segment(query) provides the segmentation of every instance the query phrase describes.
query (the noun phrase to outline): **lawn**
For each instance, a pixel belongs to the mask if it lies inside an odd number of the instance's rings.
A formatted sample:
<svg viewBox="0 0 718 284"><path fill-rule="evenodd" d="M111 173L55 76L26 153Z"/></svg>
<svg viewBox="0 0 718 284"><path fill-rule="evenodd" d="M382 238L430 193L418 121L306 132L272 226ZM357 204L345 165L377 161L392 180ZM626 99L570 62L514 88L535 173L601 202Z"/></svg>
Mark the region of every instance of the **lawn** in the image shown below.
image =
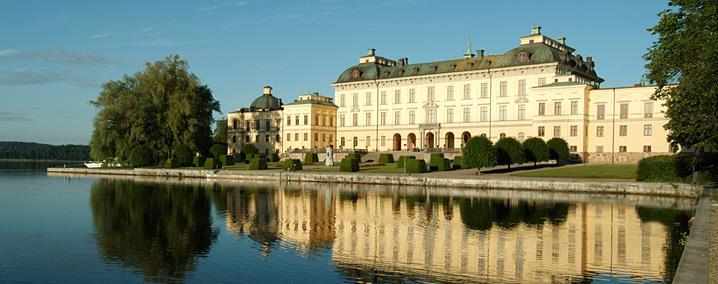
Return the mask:
<svg viewBox="0 0 718 284"><path fill-rule="evenodd" d="M223 169L226 170L249 170L249 164L240 163L230 166L224 166ZM277 162L271 163L273 162L268 162L267 165L269 170L274 169L282 169L283 163L281 162Z"/></svg>
<svg viewBox="0 0 718 284"><path fill-rule="evenodd" d="M567 178L590 179L626 179L635 180L636 176L637 165L633 164L597 164L593 165L569 166L554 168L550 168L527 172L521 172L513 173L510 175L526 177Z"/></svg>
<svg viewBox="0 0 718 284"><path fill-rule="evenodd" d="M395 163L384 164L386 165L376 166L367 166L361 165L359 172L368 173L403 173L404 168L397 168ZM305 169L302 171L313 172L339 172L339 166L333 167L325 167L317 168Z"/></svg>

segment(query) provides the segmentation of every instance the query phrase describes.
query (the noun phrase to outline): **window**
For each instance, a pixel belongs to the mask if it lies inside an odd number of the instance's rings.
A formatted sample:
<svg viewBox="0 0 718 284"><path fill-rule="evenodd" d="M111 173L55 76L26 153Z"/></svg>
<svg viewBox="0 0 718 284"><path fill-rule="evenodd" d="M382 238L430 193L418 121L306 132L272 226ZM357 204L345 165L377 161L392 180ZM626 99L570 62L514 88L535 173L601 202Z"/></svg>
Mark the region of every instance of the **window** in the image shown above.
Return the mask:
<svg viewBox="0 0 718 284"><path fill-rule="evenodd" d="M304 133L303 135L303 139L304 141L308 141L308 133Z"/></svg>
<svg viewBox="0 0 718 284"><path fill-rule="evenodd" d="M517 118L519 120L523 120L525 119L525 115L526 109L525 111L525 106L524 104L520 104L518 105Z"/></svg>
<svg viewBox="0 0 718 284"><path fill-rule="evenodd" d="M326 142L326 134L324 133L323 132L321 136L322 138L321 142L322 140L322 142Z"/></svg>
<svg viewBox="0 0 718 284"><path fill-rule="evenodd" d="M622 145L620 146L619 147L619 152L623 153L627 152L627 146Z"/></svg>
<svg viewBox="0 0 718 284"><path fill-rule="evenodd" d="M518 96L525 96L526 94L526 80L524 79L522 79L518 81Z"/></svg>
<svg viewBox="0 0 718 284"><path fill-rule="evenodd" d="M265 131L271 131L271 120L266 120L265 123Z"/></svg>
<svg viewBox="0 0 718 284"><path fill-rule="evenodd" d="M545 114L545 104L544 102L540 102L538 108L538 115L540 116L544 116Z"/></svg>
<svg viewBox="0 0 718 284"><path fill-rule="evenodd" d="M517 134L517 138L519 142L523 142L525 139L525 134L524 132L520 132Z"/></svg>
<svg viewBox="0 0 718 284"><path fill-rule="evenodd" d="M502 133L499 134L499 138L502 139L506 138L506 134L502 132Z"/></svg>
<svg viewBox="0 0 718 284"><path fill-rule="evenodd" d="M357 107L359 105L358 101L359 97L358 99L358 93L353 93L353 96L352 107Z"/></svg>
<svg viewBox="0 0 718 284"><path fill-rule="evenodd" d="M415 124L415 112L416 111L413 110L409 111L409 124Z"/></svg>
<svg viewBox="0 0 718 284"><path fill-rule="evenodd" d="M328 141L331 143L333 140L333 134L329 134L328 138L329 136Z"/></svg>
<svg viewBox="0 0 718 284"><path fill-rule="evenodd" d="M268 143L270 142L270 136L269 135L265 135L265 142Z"/></svg>
<svg viewBox="0 0 718 284"><path fill-rule="evenodd" d="M415 103L415 89L411 88L413 89L409 89L409 103Z"/></svg>
<svg viewBox="0 0 718 284"><path fill-rule="evenodd" d="M367 148L368 147L370 146L371 138L370 136L366 136L365 139L365 143Z"/></svg>
<svg viewBox="0 0 718 284"><path fill-rule="evenodd" d="M329 125L330 127L334 127L334 119L336 119L332 116L330 116L329 119Z"/></svg>
<svg viewBox="0 0 718 284"><path fill-rule="evenodd" d="M340 94L340 105L341 107L345 107L346 106L345 101L345 94Z"/></svg>
<svg viewBox="0 0 718 284"><path fill-rule="evenodd" d="M649 145L644 145L643 148L643 152L650 153L651 151L651 146Z"/></svg>
<svg viewBox="0 0 718 284"><path fill-rule="evenodd" d="M487 121L488 112L487 111L487 107L481 107L480 110L480 121L483 122Z"/></svg>
<svg viewBox="0 0 718 284"><path fill-rule="evenodd" d="M340 127L344 127L345 125L345 116L344 114L340 114L339 121Z"/></svg>
<svg viewBox="0 0 718 284"><path fill-rule="evenodd" d="M463 112L463 122L470 122L470 107L464 107Z"/></svg>
<svg viewBox="0 0 718 284"><path fill-rule="evenodd" d="M605 117L605 105L597 105L596 118L596 119L601 120L603 120Z"/></svg>
<svg viewBox="0 0 718 284"><path fill-rule="evenodd" d="M603 146L596 146L596 153L603 153Z"/></svg>
<svg viewBox="0 0 718 284"><path fill-rule="evenodd" d="M643 132L644 136L652 136L652 125L650 124L645 124L644 126L644 130Z"/></svg>
<svg viewBox="0 0 718 284"><path fill-rule="evenodd" d="M365 105L370 106L372 105L372 93L370 92L366 92L365 97Z"/></svg>
<svg viewBox="0 0 718 284"><path fill-rule="evenodd" d="M368 111L365 115L365 124L366 126L370 126L371 124L371 113L369 112Z"/></svg>
<svg viewBox="0 0 718 284"><path fill-rule="evenodd" d="M627 125L620 125L619 128L619 136L627 136Z"/></svg>
<svg viewBox="0 0 718 284"><path fill-rule="evenodd" d="M571 115L575 115L578 114L578 101L571 101Z"/></svg>
<svg viewBox="0 0 718 284"><path fill-rule="evenodd" d="M538 86L542 86L546 84L546 78L538 78L538 83L537 81Z"/></svg>
<svg viewBox="0 0 718 284"><path fill-rule="evenodd" d="M644 118L652 118L653 114L653 102L645 102L644 105ZM650 146L649 147L650 149Z"/></svg>
<svg viewBox="0 0 718 284"><path fill-rule="evenodd" d="M434 109L427 109L426 122L427 123L436 123L436 110Z"/></svg>
<svg viewBox="0 0 718 284"><path fill-rule="evenodd" d="M251 123L250 121L246 121L245 126L245 131L250 131Z"/></svg>
<svg viewBox="0 0 718 284"><path fill-rule="evenodd" d="M299 141L299 133L295 133L294 136L294 140Z"/></svg>
<svg viewBox="0 0 718 284"><path fill-rule="evenodd" d="M449 101L453 101L454 99L454 87L452 86L447 86L446 95L446 100Z"/></svg>
<svg viewBox="0 0 718 284"><path fill-rule="evenodd" d="M236 136L233 135L232 138L232 143L236 143L237 141Z"/></svg>
<svg viewBox="0 0 718 284"><path fill-rule="evenodd" d="M500 81L500 89L499 96L502 97L506 97L507 95L507 82L505 81Z"/></svg>
<svg viewBox="0 0 718 284"><path fill-rule="evenodd" d="M427 87L427 101L429 102L433 102L435 97L434 94L435 96L434 90L434 86L429 86L431 87Z"/></svg>
<svg viewBox="0 0 718 284"><path fill-rule="evenodd" d="M553 131L553 137L560 137L561 135L561 127L559 126L554 126Z"/></svg>
<svg viewBox="0 0 718 284"><path fill-rule="evenodd" d="M401 102L401 91L399 90L395 90L394 100L394 104L400 104Z"/></svg>
<svg viewBox="0 0 718 284"><path fill-rule="evenodd" d="M314 124L315 126L319 126L320 118L319 120L319 116L320 115L316 114L314 116Z"/></svg>
<svg viewBox="0 0 718 284"><path fill-rule="evenodd" d="M381 146L385 146L386 144L386 138L385 136L381 136L380 144Z"/></svg>
<svg viewBox="0 0 718 284"><path fill-rule="evenodd" d="M570 125L570 136L574 137L577 136L577 131L578 127L576 125L572 125L571 127Z"/></svg>
<svg viewBox="0 0 718 284"><path fill-rule="evenodd" d="M380 125L386 125L386 112L381 112L380 115Z"/></svg>
<svg viewBox="0 0 718 284"><path fill-rule="evenodd" d="M245 135L245 142L248 143L250 142L250 136L249 135Z"/></svg>
<svg viewBox="0 0 718 284"><path fill-rule="evenodd" d="M261 129L261 120L255 120L255 130L260 131Z"/></svg>
<svg viewBox="0 0 718 284"><path fill-rule="evenodd" d="M469 84L464 84L463 89L463 99L470 99L471 97L471 85Z"/></svg>
<svg viewBox="0 0 718 284"><path fill-rule="evenodd" d="M380 105L386 105L386 91L381 91L380 101Z"/></svg>
<svg viewBox="0 0 718 284"><path fill-rule="evenodd" d="M357 147L358 145L358 137L354 136L356 137L353 137L353 147Z"/></svg>
<svg viewBox="0 0 718 284"><path fill-rule="evenodd" d="M285 140L290 141L291 141L291 136L292 138L291 133L287 133L287 139Z"/></svg>
<svg viewBox="0 0 718 284"><path fill-rule="evenodd" d="M330 125L328 123L328 116L324 115L322 116L323 120L323 124L321 125L326 126Z"/></svg>
<svg viewBox="0 0 718 284"><path fill-rule="evenodd" d="M345 137L341 137L340 140L340 146L343 147L345 146Z"/></svg>
<svg viewBox="0 0 718 284"><path fill-rule="evenodd" d="M356 113L352 115L352 126L357 126L358 124L358 113L357 115Z"/></svg>
<svg viewBox="0 0 718 284"><path fill-rule="evenodd" d="M561 102L554 102L554 115L561 115Z"/></svg>
<svg viewBox="0 0 718 284"><path fill-rule="evenodd" d="M568 148L570 149L569 151L573 153L577 152L577 146L573 145L572 145Z"/></svg>
<svg viewBox="0 0 718 284"><path fill-rule="evenodd" d="M603 137L604 135L604 127L602 126L597 126L596 131L596 136L599 137Z"/></svg>
<svg viewBox="0 0 718 284"><path fill-rule="evenodd" d="M448 108L446 114L446 122L449 123L453 123L453 119L454 113L453 108Z"/></svg>
<svg viewBox="0 0 718 284"><path fill-rule="evenodd" d="M623 103L621 104L620 105L620 119L624 119L628 118L628 105L627 103Z"/></svg>
<svg viewBox="0 0 718 284"><path fill-rule="evenodd" d="M303 119L304 117L303 122L304 122L303 125L308 125L308 115L304 115Z"/></svg>
<svg viewBox="0 0 718 284"><path fill-rule="evenodd" d="M543 137L545 136L545 127L543 126L539 126L538 129L538 135L536 136Z"/></svg>
<svg viewBox="0 0 718 284"><path fill-rule="evenodd" d="M499 107L499 120L501 121L505 121L506 119L506 113L507 107L506 105L502 105L500 106Z"/></svg>
<svg viewBox="0 0 718 284"><path fill-rule="evenodd" d="M298 122L300 122L298 114L296 117L295 115L295 125L300 125L300 123Z"/></svg>
<svg viewBox="0 0 718 284"><path fill-rule="evenodd" d="M400 125L401 123L401 112L399 111L395 111L395 115L393 116L395 116L394 121L395 125Z"/></svg>
<svg viewBox="0 0 718 284"><path fill-rule="evenodd" d="M286 121L287 126L290 126L291 124L291 116L288 116L287 119L287 123Z"/></svg>
<svg viewBox="0 0 718 284"><path fill-rule="evenodd" d="M486 83L481 83L481 98L488 98L488 84Z"/></svg>
<svg viewBox="0 0 718 284"><path fill-rule="evenodd" d="M314 141L317 142L319 141L319 138L318 133L314 133Z"/></svg>

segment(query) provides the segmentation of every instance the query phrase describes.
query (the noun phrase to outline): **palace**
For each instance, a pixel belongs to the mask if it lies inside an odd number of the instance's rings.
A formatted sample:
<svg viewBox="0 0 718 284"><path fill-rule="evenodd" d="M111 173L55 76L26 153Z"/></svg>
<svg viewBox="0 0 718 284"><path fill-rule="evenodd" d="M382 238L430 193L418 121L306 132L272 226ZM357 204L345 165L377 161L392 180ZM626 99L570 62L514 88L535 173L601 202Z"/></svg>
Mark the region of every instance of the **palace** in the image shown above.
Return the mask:
<svg viewBox="0 0 718 284"><path fill-rule="evenodd" d="M636 162L644 156L671 153L663 126L668 121L662 113L663 103L650 99L656 87L642 86L619 88L599 88L603 80L596 74L594 61L591 56L583 57L567 44L565 38L553 39L542 34L540 27L533 27L530 34L521 38L519 46L500 55L485 55L483 50L477 50L475 55L469 48L461 59L414 64L409 64L407 57L395 61L376 55L375 49L370 49L368 54L359 58L359 64L346 68L332 85L338 105L337 116L337 141L339 148L364 149L371 151L411 151L417 149L432 151L457 151L472 136L485 135L495 142L502 137L510 136L522 141L530 137L540 137L547 140L553 137L561 137L569 143L571 152L590 162Z"/></svg>

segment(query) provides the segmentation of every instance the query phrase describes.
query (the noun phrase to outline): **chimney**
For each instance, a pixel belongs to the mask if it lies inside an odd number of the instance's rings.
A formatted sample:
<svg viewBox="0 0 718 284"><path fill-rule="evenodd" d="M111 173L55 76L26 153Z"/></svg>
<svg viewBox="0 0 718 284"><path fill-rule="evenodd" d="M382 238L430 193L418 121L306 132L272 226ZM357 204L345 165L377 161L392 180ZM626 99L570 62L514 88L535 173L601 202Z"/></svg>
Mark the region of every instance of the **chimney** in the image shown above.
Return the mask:
<svg viewBox="0 0 718 284"><path fill-rule="evenodd" d="M375 56L375 53L376 49L372 48L368 48L368 55L371 56Z"/></svg>
<svg viewBox="0 0 718 284"><path fill-rule="evenodd" d="M398 66L403 66L408 65L408 58L404 57L405 58L400 58L398 64L400 65Z"/></svg>
<svg viewBox="0 0 718 284"><path fill-rule="evenodd" d="M265 86L263 89L263 95L271 95L272 93L272 87L270 86Z"/></svg>
<svg viewBox="0 0 718 284"><path fill-rule="evenodd" d="M533 26L531 29L531 35L540 35L541 33L541 27L539 26Z"/></svg>
<svg viewBox="0 0 718 284"><path fill-rule="evenodd" d="M481 49L477 49L476 52L478 58L483 58L484 56L485 50Z"/></svg>
<svg viewBox="0 0 718 284"><path fill-rule="evenodd" d="M560 37L559 39L558 37L558 42L564 45L566 45L566 37Z"/></svg>

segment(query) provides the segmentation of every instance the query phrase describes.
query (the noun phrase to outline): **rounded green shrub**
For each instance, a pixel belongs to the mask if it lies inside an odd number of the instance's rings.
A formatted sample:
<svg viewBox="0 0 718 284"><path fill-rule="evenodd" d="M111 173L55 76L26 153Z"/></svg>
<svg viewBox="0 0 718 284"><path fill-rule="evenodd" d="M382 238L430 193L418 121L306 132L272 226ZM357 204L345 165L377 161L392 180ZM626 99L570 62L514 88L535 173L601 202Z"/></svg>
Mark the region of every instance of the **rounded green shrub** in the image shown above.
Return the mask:
<svg viewBox="0 0 718 284"><path fill-rule="evenodd" d="M196 156L193 159L193 165L196 167L204 167L205 161L204 157Z"/></svg>
<svg viewBox="0 0 718 284"><path fill-rule="evenodd" d="M524 162L524 154L523 149L520 143L515 139L511 137L504 137L499 140L496 144L496 150L497 164L506 165L510 168L511 164L519 164Z"/></svg>
<svg viewBox="0 0 718 284"><path fill-rule="evenodd" d="M405 162L406 163L405 168L405 172L408 173L423 173L427 171L426 162L422 159L406 159Z"/></svg>
<svg viewBox="0 0 718 284"><path fill-rule="evenodd" d="M547 144L541 138L537 137L529 138L522 143L525 159L528 162L534 162L534 166L538 162L548 161L549 157L549 148Z"/></svg>
<svg viewBox="0 0 718 284"><path fill-rule="evenodd" d="M279 155L275 152L275 153L270 154L268 158L269 158L269 162L279 162L280 160L280 159Z"/></svg>
<svg viewBox="0 0 718 284"><path fill-rule="evenodd" d="M396 162L394 160L393 154L386 153L382 153L379 157L379 163L388 164L388 163L392 163Z"/></svg>
<svg viewBox="0 0 718 284"><path fill-rule="evenodd" d="M679 171L678 166L674 157L668 156L654 156L641 159L638 164L636 181L666 182L675 182L682 181L682 179L679 175Z"/></svg>
<svg viewBox="0 0 718 284"><path fill-rule="evenodd" d="M343 158L340 164L340 172L355 172L359 171L359 159L353 158Z"/></svg>
<svg viewBox="0 0 718 284"><path fill-rule="evenodd" d="M188 166L192 165L193 159L193 152L189 146L185 145L176 145L173 149L173 156L178 162L180 166Z"/></svg>
<svg viewBox="0 0 718 284"><path fill-rule="evenodd" d="M228 154L227 153L227 146L222 144L215 144L210 147L210 151L213 157L214 158L218 159L221 157L220 156Z"/></svg>
<svg viewBox="0 0 718 284"><path fill-rule="evenodd" d="M164 167L167 169L175 169L180 167L179 161L178 160L174 158L170 158L165 161Z"/></svg>
<svg viewBox="0 0 718 284"><path fill-rule="evenodd" d="M234 160L232 156L224 155L220 155L219 159L222 165L228 166L233 165L234 165Z"/></svg>
<svg viewBox="0 0 718 284"><path fill-rule="evenodd" d="M265 170L268 168L267 164L267 160L263 158L257 157L256 157L252 159L249 164L249 170Z"/></svg>
<svg viewBox="0 0 718 284"><path fill-rule="evenodd" d="M204 168L210 170L218 169L220 167L219 162L217 159L213 158L207 158L204 163Z"/></svg>
<svg viewBox="0 0 718 284"><path fill-rule="evenodd" d="M304 159L304 163L307 164L317 163L319 162L318 155L315 153L306 153Z"/></svg>
<svg viewBox="0 0 718 284"><path fill-rule="evenodd" d="M455 156L453 162L452 160L452 165L453 169L460 169L462 168L463 160L463 156Z"/></svg>
<svg viewBox="0 0 718 284"><path fill-rule="evenodd" d="M244 160L247 161L247 160L251 160L255 154L258 154L259 152L258 148L252 144L244 144L241 149L241 153L243 153L245 158Z"/></svg>
<svg viewBox="0 0 718 284"><path fill-rule="evenodd" d="M556 160L557 164L569 158L569 150L567 142L561 138L552 138L546 142L549 149L549 159Z"/></svg>
<svg viewBox="0 0 718 284"><path fill-rule="evenodd" d="M137 145L139 146L134 147L131 152L129 156L129 163L134 167L145 167L153 165L154 161L152 152L146 147L142 145Z"/></svg>
<svg viewBox="0 0 718 284"><path fill-rule="evenodd" d="M302 170L303 168L301 161L298 159L288 159L284 161L283 166L283 170L286 171L295 171Z"/></svg>
<svg viewBox="0 0 718 284"><path fill-rule="evenodd" d="M414 159L417 157L413 156L400 156L398 161L397 164L397 168L405 168L406 161L410 159Z"/></svg>
<svg viewBox="0 0 718 284"><path fill-rule="evenodd" d="M491 141L486 136L482 135L480 136L476 136L469 139L462 150L463 161L462 159L462 168L477 168L477 170L483 167L492 167L496 165L496 150Z"/></svg>

